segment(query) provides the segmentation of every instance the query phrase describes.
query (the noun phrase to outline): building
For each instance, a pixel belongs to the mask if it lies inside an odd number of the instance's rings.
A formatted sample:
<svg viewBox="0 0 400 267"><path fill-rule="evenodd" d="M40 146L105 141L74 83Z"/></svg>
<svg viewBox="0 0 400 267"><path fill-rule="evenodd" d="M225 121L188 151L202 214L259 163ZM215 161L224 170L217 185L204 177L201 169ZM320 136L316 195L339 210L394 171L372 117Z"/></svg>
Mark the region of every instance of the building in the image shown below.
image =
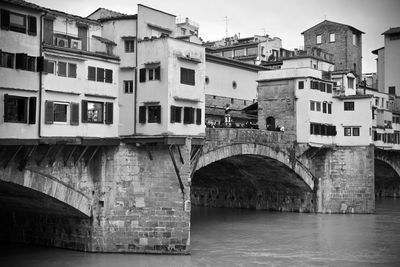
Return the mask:
<svg viewBox="0 0 400 267"><path fill-rule="evenodd" d="M372 51L373 54L377 55L377 68L378 90L382 92L388 93L394 95L400 95L400 78L398 74L398 71L400 67L400 27L397 27L389 29L383 33L384 37L384 47Z"/></svg>
<svg viewBox="0 0 400 267"><path fill-rule="evenodd" d="M272 38L267 35L263 36L259 35L256 35L252 37L241 38L237 35L223 39L221 40L212 42L208 42L204 44L207 48L209 53L219 56L236 59L248 63L255 64L259 64L272 60L276 60L280 56L280 52L282 48L282 40L276 36Z"/></svg>
<svg viewBox="0 0 400 267"><path fill-rule="evenodd" d="M363 32L351 26L331 21L325 20L301 33L304 35L304 49L306 50L313 47L319 48L329 53L334 55L333 62L334 62L335 70L340 71L353 71L360 83L362 75L362 36Z"/></svg>
<svg viewBox="0 0 400 267"><path fill-rule="evenodd" d="M268 68L261 66L247 63L237 60L206 53L206 59L205 93L206 109L206 122L209 126L225 122L225 109L229 106L229 114L235 125L239 126L251 121L256 122L256 116L250 116L242 112L242 110L256 102L257 96L257 81L258 71L265 70Z"/></svg>
<svg viewBox="0 0 400 267"><path fill-rule="evenodd" d="M44 13L43 9L36 5L24 2L14 4L13 1L4 1L1 6L0 45L0 101L2 108L0 108L0 138L31 139L37 139L40 134L39 131L40 118L39 113L40 98L39 91L41 79L41 72L43 69L43 58L41 55L41 41L40 36L41 18Z"/></svg>
<svg viewBox="0 0 400 267"><path fill-rule="evenodd" d="M308 57L304 55L298 58L294 57L283 61L282 68L277 70L259 71L258 86L259 125L261 129L269 129L274 130L277 126L284 129L285 133L294 135L298 143L302 143L317 147L328 146L357 146L368 145L372 143L371 133L372 129L372 115L368 116L364 114L371 114L371 103L373 96L368 94L360 95L356 93L354 81L355 76L350 72L332 71L334 64L322 58L317 59L314 55Z"/></svg>

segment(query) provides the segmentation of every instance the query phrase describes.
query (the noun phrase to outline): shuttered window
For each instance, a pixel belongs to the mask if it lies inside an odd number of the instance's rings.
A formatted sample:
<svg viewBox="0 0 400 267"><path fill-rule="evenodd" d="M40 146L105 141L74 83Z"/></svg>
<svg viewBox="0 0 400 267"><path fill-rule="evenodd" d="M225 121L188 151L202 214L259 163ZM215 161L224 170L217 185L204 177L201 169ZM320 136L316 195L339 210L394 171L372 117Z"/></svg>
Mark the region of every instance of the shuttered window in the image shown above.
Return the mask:
<svg viewBox="0 0 400 267"><path fill-rule="evenodd" d="M202 111L201 109L197 108L196 111L196 123L197 125L201 125Z"/></svg>
<svg viewBox="0 0 400 267"><path fill-rule="evenodd" d="M141 82L141 83L146 81L146 69L140 69L140 73L139 82Z"/></svg>
<svg viewBox="0 0 400 267"><path fill-rule="evenodd" d="M21 53L17 53L16 56L16 69L26 70L25 69L27 68L27 64L28 58L27 54Z"/></svg>
<svg viewBox="0 0 400 267"><path fill-rule="evenodd" d="M184 124L193 124L194 122L194 111L195 109L191 107L184 107Z"/></svg>
<svg viewBox="0 0 400 267"><path fill-rule="evenodd" d="M106 102L105 105L105 123L108 124L113 124L113 103L111 102Z"/></svg>
<svg viewBox="0 0 400 267"><path fill-rule="evenodd" d="M4 122L25 123L27 123L28 117L28 98L26 97L16 96L5 94L4 97Z"/></svg>
<svg viewBox="0 0 400 267"><path fill-rule="evenodd" d="M139 123L146 123L146 106L140 106L139 109Z"/></svg>
<svg viewBox="0 0 400 267"><path fill-rule="evenodd" d="M170 113L171 119L171 123L180 123L182 121L181 116L182 111L182 107L172 106L171 107L171 115Z"/></svg>
<svg viewBox="0 0 400 267"><path fill-rule="evenodd" d="M30 97L29 100L29 116L28 123L31 124L35 124L36 122L36 104L37 98L35 97Z"/></svg>
<svg viewBox="0 0 400 267"><path fill-rule="evenodd" d="M81 107L82 119L82 123L87 123L88 121L88 111L87 113L88 107L88 101L84 100L82 100Z"/></svg>
<svg viewBox="0 0 400 267"><path fill-rule="evenodd" d="M96 81L100 82L104 82L104 69L102 68L97 68L97 73L96 71L97 76Z"/></svg>
<svg viewBox="0 0 400 267"><path fill-rule="evenodd" d="M108 83L112 83L113 79L113 71L109 69L106 69L105 72L105 82Z"/></svg>
<svg viewBox="0 0 400 267"><path fill-rule="evenodd" d="M28 16L28 34L31 35L36 36L37 34L37 26L36 17L30 16Z"/></svg>
<svg viewBox="0 0 400 267"><path fill-rule="evenodd" d="M94 67L89 66L88 69L88 80L95 81L96 79L96 68Z"/></svg>
<svg viewBox="0 0 400 267"><path fill-rule="evenodd" d="M70 124L73 125L79 125L79 103L71 103L70 106L71 113L70 118Z"/></svg>
<svg viewBox="0 0 400 267"><path fill-rule="evenodd" d="M161 106L157 105L159 106L148 106L148 123L161 123Z"/></svg>
<svg viewBox="0 0 400 267"><path fill-rule="evenodd" d="M54 112L53 108L54 106L52 101L46 101L45 104L45 123L48 124L52 124L54 121Z"/></svg>
<svg viewBox="0 0 400 267"><path fill-rule="evenodd" d="M181 76L181 80L180 78L181 84L194 85L195 85L195 71L191 69L183 68L181 68L181 73L180 71Z"/></svg>

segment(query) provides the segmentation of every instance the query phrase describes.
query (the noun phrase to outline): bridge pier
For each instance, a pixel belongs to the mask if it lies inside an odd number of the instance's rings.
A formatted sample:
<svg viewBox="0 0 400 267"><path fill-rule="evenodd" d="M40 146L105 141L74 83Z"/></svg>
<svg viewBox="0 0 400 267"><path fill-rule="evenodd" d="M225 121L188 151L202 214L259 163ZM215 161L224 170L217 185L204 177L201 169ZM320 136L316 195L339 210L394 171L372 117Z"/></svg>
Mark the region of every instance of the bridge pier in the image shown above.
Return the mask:
<svg viewBox="0 0 400 267"><path fill-rule="evenodd" d="M337 147L324 149L311 159L308 159L310 166L310 170L314 173L316 182L315 189L317 197L317 205L316 210L320 213L373 213L375 208L374 179L374 146L367 146L365 147Z"/></svg>
<svg viewBox="0 0 400 267"><path fill-rule="evenodd" d="M67 148L54 154L57 158L46 160L41 160L48 150L40 145L21 172L18 168L19 161L25 158L24 153L19 153L5 169L0 168L0 208L2 213L0 241L27 243L95 252L152 253L169 253L185 254L190 252L190 193L189 178L191 171L191 139L182 137L177 141L161 138L154 141L130 140L117 146L103 147L94 157L91 148ZM69 158L68 165L64 160ZM91 162L87 164L90 156Z"/></svg>

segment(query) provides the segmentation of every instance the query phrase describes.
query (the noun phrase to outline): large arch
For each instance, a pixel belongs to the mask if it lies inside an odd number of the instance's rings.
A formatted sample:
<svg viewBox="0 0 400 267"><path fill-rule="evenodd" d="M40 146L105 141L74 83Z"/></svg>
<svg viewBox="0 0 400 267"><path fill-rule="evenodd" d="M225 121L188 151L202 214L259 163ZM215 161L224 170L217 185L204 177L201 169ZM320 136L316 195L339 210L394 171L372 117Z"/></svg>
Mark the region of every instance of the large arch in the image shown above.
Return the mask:
<svg viewBox="0 0 400 267"><path fill-rule="evenodd" d="M91 217L91 202L87 196L64 183L58 179L52 176L33 169L26 169L22 172L14 173L10 173L6 171L0 172L0 181L9 183L27 188L46 195L55 199L71 207L86 217Z"/></svg>
<svg viewBox="0 0 400 267"><path fill-rule="evenodd" d="M276 160L282 163L295 172L299 177L303 179L305 183L309 186L311 190L314 190L314 177L310 171L300 162L296 158L294 162L286 153L277 150L265 145L253 143L238 144L234 144L218 147L205 153L201 155L196 166L195 171L212 163L220 160L234 156L241 155L257 155L271 158Z"/></svg>
<svg viewBox="0 0 400 267"><path fill-rule="evenodd" d="M393 162L387 157L386 157L381 153L375 153L375 160L378 160L383 162L390 166L397 174L399 177L400 175L400 166L399 166Z"/></svg>

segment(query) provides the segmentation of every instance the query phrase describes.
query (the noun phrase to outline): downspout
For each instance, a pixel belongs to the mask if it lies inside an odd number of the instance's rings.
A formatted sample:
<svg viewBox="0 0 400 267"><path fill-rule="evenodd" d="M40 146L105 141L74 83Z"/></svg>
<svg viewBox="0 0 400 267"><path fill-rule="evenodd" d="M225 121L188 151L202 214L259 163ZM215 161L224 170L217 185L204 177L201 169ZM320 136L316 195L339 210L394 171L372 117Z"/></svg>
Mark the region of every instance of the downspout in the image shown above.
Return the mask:
<svg viewBox="0 0 400 267"><path fill-rule="evenodd" d="M136 45L135 66L134 72L135 80L135 84L134 97L134 133L132 134L136 135L136 131L137 117L138 113L137 115L138 108L137 108L138 82L137 78L138 76L137 74L138 66L138 27L139 11L136 20Z"/></svg>
<svg viewBox="0 0 400 267"><path fill-rule="evenodd" d="M42 80L43 72L42 70L39 74L39 88L38 103L39 103L38 107L39 111L38 116L38 137L41 138L41 123L42 101ZM48 13L46 12L44 13L42 13L40 17L40 38L39 42L40 48L40 52L39 56L42 57L43 55L43 17ZM44 60L43 63L44 65Z"/></svg>

